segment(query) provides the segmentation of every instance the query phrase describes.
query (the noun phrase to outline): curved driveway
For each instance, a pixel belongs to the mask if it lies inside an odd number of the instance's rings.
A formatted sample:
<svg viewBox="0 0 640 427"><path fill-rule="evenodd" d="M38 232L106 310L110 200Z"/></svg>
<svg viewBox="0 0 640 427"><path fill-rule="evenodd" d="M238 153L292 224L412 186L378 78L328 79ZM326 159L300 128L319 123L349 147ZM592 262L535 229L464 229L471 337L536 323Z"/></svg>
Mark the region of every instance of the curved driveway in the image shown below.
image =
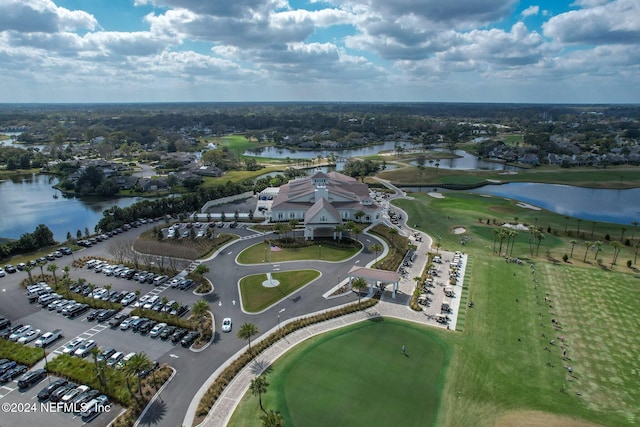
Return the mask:
<svg viewBox="0 0 640 427"><path fill-rule="evenodd" d="M214 285L214 292L202 298L209 303L216 322L216 332L213 345L199 353L183 352L176 358L167 353L159 360L175 367L178 373L171 383L151 406L141 421L140 425L174 426L182 424L187 408L205 380L230 358L246 346L246 342L238 339L236 331L243 322L251 322L257 326L262 335L277 326L279 312L281 321L341 305L356 300L356 296L352 293L333 299L325 299L323 295L346 277L348 272L353 265L365 265L374 260L375 254L367 249L374 242L383 243L368 235L360 235L359 239L364 245L364 249L348 260L340 262L317 261L295 261L280 263L266 263L250 265L241 265L236 262L237 255L246 248L259 242L263 242L267 235L240 228L233 231L242 238L233 242L220 250L209 259L203 261L211 270L206 275ZM321 272L321 277L257 315L243 312L241 308L238 284L241 278L248 275L278 271L313 269ZM230 334L220 333L219 320L229 316L233 321L234 329Z"/></svg>

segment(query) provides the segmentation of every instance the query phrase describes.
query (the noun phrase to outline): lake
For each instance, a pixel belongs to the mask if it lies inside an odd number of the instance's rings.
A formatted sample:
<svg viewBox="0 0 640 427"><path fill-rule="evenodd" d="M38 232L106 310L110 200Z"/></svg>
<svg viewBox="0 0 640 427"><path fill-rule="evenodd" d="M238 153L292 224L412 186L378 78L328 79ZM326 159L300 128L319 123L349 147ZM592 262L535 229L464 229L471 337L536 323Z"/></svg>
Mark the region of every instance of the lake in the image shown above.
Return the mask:
<svg viewBox="0 0 640 427"><path fill-rule="evenodd" d="M474 155L462 150L455 150L454 154L460 157L439 160L439 168L442 169L465 170L520 170L521 168L500 162L492 162L479 159ZM433 162L426 162L424 167L435 167L435 161ZM436 149L433 151L446 152L450 151L443 149ZM417 167L417 161L411 161L410 164Z"/></svg>
<svg viewBox="0 0 640 427"><path fill-rule="evenodd" d="M71 232L74 238L79 228L83 233L86 226L92 233L96 224L102 217L103 211L113 206L126 207L142 199L138 197L116 198L66 198L51 187L58 182L57 177L41 174L26 175L10 177L0 183L0 201L2 205L2 215L0 215L0 237L12 238L16 239L26 232L33 232L37 224L45 224L51 229L57 241L65 241L67 232ZM54 193L60 197L54 198Z"/></svg>
<svg viewBox="0 0 640 427"><path fill-rule="evenodd" d="M351 149L296 150L271 146L244 151L243 155L249 156L270 158L285 159L288 157L291 159L316 159L319 154L324 158L333 153L340 158L348 159L353 157L377 155L381 151L394 151L396 143L402 146L406 149L417 148L422 147L419 145L414 147L412 143L405 141L388 141L377 145Z"/></svg>
<svg viewBox="0 0 640 427"><path fill-rule="evenodd" d="M579 218L584 220L608 222L628 225L635 221L640 221L640 188L619 190L605 189L595 189L553 184L531 183L509 183L502 185L490 185L475 189L468 192L509 198L527 203L567 216Z"/></svg>

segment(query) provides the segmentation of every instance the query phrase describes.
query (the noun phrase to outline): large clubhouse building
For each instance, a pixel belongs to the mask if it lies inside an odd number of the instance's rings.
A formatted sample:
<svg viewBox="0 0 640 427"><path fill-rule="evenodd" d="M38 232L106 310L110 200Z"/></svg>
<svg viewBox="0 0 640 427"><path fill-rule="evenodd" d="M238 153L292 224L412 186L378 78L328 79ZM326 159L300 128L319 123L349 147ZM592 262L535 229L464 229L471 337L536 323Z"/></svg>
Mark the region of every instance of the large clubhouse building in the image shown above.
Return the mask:
<svg viewBox="0 0 640 427"><path fill-rule="evenodd" d="M304 238L313 240L315 236L336 236L336 228L350 221L364 223L376 223L382 221L382 207L370 197L368 187L365 183L360 183L355 179L336 172L316 172L312 176L296 179L280 187L278 194L273 201L271 208L271 221L280 222L295 220L304 225Z"/></svg>

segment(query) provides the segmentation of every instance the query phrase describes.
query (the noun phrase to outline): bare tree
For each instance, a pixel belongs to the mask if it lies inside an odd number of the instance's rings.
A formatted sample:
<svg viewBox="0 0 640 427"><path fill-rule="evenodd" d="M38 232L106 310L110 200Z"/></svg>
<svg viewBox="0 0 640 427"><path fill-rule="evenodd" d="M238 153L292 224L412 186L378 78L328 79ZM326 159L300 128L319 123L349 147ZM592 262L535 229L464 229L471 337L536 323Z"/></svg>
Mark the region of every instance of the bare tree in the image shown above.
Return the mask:
<svg viewBox="0 0 640 427"><path fill-rule="evenodd" d="M130 250L130 241L122 239L111 240L108 249L109 254L112 255L115 260L120 264L124 263L124 261L128 251Z"/></svg>

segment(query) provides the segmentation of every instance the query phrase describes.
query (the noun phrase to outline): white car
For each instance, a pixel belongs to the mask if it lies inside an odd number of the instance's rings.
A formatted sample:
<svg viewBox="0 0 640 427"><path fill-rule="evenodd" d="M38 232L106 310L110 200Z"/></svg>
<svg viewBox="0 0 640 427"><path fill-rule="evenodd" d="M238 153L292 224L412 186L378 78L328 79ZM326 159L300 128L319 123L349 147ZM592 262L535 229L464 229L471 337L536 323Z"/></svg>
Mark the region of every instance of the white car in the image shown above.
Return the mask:
<svg viewBox="0 0 640 427"><path fill-rule="evenodd" d="M131 326L134 321L139 319L141 317L137 316L131 316L123 321L120 325L120 329L123 330L128 330Z"/></svg>
<svg viewBox="0 0 640 427"><path fill-rule="evenodd" d="M131 292L125 295L125 297L121 300L121 304L124 306L126 306L130 304L136 300L136 294L133 292Z"/></svg>
<svg viewBox="0 0 640 427"><path fill-rule="evenodd" d="M153 327L149 334L149 336L153 338L158 337L167 326L167 323L159 323Z"/></svg>
<svg viewBox="0 0 640 427"><path fill-rule="evenodd" d="M222 324L222 331L225 332L230 332L232 329L232 322L230 318L224 318Z"/></svg>
<svg viewBox="0 0 640 427"><path fill-rule="evenodd" d="M0 267L0 277L2 277L6 276L6 274L3 268Z"/></svg>
<svg viewBox="0 0 640 427"><path fill-rule="evenodd" d="M95 340L93 340L89 339L81 344L73 353L75 356L83 358L87 356L91 350L93 348L97 345L96 344Z"/></svg>
<svg viewBox="0 0 640 427"><path fill-rule="evenodd" d="M30 325L26 325L20 328L9 336L9 340L15 342L22 337L27 334L33 329Z"/></svg>
<svg viewBox="0 0 640 427"><path fill-rule="evenodd" d="M33 329L18 339L17 342L21 344L26 344L36 339L40 336L42 330L38 329Z"/></svg>
<svg viewBox="0 0 640 427"><path fill-rule="evenodd" d="M85 340L81 338L75 338L65 345L63 349L63 354L68 354L73 355L76 350L83 344Z"/></svg>

